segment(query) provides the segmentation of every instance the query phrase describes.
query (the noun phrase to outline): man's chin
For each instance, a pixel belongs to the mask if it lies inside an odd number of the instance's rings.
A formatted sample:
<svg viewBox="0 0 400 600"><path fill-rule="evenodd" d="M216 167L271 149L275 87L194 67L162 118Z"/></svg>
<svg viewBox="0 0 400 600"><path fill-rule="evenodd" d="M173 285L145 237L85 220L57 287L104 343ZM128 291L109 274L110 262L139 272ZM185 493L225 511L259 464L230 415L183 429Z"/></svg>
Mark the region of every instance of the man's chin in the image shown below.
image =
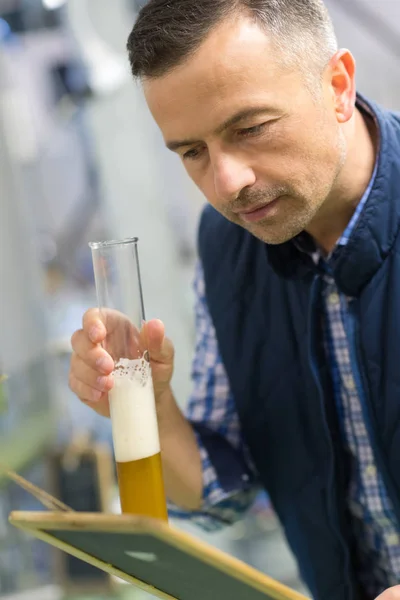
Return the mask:
<svg viewBox="0 0 400 600"><path fill-rule="evenodd" d="M279 220L277 219L266 218L258 223L246 223L236 215L229 213L229 215L220 211L222 215L230 221L246 230L255 237L265 243L271 245L279 245L287 242L296 237L300 232L304 230L304 225L296 224L292 223L292 227L288 227L286 222L282 227L282 216Z"/></svg>
<svg viewBox="0 0 400 600"><path fill-rule="evenodd" d="M286 227L284 231L280 228L260 223L256 225L242 225L248 232L266 244L271 245L280 245L289 241L296 237L304 228L295 228L289 231Z"/></svg>

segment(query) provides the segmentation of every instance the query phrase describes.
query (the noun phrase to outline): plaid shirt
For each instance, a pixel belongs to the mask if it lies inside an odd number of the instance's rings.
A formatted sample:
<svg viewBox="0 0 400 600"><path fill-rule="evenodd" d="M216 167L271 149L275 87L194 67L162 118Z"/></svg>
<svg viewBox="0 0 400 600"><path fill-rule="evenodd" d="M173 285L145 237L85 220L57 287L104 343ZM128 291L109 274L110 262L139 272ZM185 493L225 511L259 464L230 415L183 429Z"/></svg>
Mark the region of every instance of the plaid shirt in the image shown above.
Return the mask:
<svg viewBox="0 0 400 600"><path fill-rule="evenodd" d="M329 257L325 258L316 249L312 256L324 272L322 279L322 315L326 358L330 365L336 403L344 444L350 459L351 477L348 492L348 505L358 552L359 579L368 594L374 598L385 589L400 582L400 548L399 529L392 505L382 477L378 470L373 448L369 434L369 426L365 403L365 396L356 357L354 328L355 317L352 311L352 299L345 296L339 291L331 274ZM202 458L204 487L202 513L188 515L174 508L175 516L190 517L207 530L215 530L225 523L232 523L241 518L252 503L258 492L255 473L242 441L239 421L226 373L219 353L215 330L208 311L205 294L205 285L201 266L199 264L195 280L197 341L193 370L194 389L185 413L195 427L200 425L222 436L242 456L247 456L247 471L238 482L237 489L226 491L213 464L213 460L198 434L198 441ZM369 196L375 175L337 245L336 252L347 243Z"/></svg>

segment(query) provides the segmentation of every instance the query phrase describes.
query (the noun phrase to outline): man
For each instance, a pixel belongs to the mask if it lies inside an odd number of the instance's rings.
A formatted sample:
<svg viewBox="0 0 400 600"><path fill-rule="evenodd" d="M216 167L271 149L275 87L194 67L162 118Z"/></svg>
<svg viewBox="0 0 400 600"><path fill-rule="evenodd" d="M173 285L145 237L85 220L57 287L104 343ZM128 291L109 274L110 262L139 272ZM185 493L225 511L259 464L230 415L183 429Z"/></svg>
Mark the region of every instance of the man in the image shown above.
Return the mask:
<svg viewBox="0 0 400 600"><path fill-rule="evenodd" d="M203 213L199 236L200 263L196 277L197 343L194 365L194 390L185 418L178 408L170 387L174 350L158 320L146 324L157 404L165 477L169 499L195 517L225 524L239 517L251 502L258 484L267 489L312 595L317 600L371 600L400 581L400 236L400 119L356 95L354 58L348 50L339 50L331 21L321 0L151 0L141 13L128 42L132 73L142 81L147 102L169 148L179 154L188 172L211 204ZM101 414L108 414L107 392L112 388L112 361L99 346L107 333L96 310L85 314L82 330L74 335L70 385L77 395ZM384 593L381 600L398 597L399 587Z"/></svg>

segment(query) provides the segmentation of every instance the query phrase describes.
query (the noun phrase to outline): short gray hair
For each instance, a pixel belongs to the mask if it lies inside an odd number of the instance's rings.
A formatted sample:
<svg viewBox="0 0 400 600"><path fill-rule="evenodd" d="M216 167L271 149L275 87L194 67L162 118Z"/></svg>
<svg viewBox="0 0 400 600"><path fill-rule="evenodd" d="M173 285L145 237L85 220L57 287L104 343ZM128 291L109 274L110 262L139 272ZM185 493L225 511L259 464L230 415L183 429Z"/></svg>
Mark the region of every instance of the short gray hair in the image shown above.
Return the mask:
<svg viewBox="0 0 400 600"><path fill-rule="evenodd" d="M315 64L324 69L338 48L336 36L332 22L323 0L150 0L141 11L128 40L127 48L133 76L140 78L152 78L161 76L183 63L192 56L216 26L228 18L241 13L252 19L269 33L273 41L288 60L305 67Z"/></svg>

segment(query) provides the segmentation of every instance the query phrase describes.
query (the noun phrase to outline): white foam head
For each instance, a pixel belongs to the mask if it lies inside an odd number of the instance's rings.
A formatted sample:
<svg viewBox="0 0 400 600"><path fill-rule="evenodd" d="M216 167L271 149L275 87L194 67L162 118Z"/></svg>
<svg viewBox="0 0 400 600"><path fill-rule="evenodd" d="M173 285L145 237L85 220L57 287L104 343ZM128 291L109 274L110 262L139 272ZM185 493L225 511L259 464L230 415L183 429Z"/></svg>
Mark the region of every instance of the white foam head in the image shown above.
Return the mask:
<svg viewBox="0 0 400 600"><path fill-rule="evenodd" d="M116 462L128 462L143 459L154 455L160 452L160 444L154 394L150 365L144 358L135 360L131 360L123 358L116 365L114 373L114 386L110 393L110 407L115 455Z"/></svg>

